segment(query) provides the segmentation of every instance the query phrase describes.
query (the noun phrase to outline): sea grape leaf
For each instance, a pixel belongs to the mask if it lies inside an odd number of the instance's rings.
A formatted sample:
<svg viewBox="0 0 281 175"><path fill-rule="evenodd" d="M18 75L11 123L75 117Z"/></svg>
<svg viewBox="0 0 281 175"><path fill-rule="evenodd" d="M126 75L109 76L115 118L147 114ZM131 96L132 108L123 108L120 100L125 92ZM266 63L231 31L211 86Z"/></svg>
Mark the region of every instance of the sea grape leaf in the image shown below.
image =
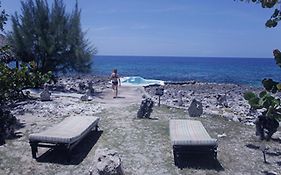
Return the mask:
<svg viewBox="0 0 281 175"><path fill-rule="evenodd" d="M272 102L273 106L276 107L280 106L280 99L274 99Z"/></svg>
<svg viewBox="0 0 281 175"><path fill-rule="evenodd" d="M249 100L253 98L256 98L257 96L255 93L251 92L247 92L244 94L244 98L245 100Z"/></svg>
<svg viewBox="0 0 281 175"><path fill-rule="evenodd" d="M262 106L261 106L259 102L261 100L257 97L253 97L255 98L252 98L249 100L248 101L251 107L253 107L255 109L260 109L264 107Z"/></svg>
<svg viewBox="0 0 281 175"><path fill-rule="evenodd" d="M266 91L262 91L261 93L260 91L259 97L262 98L266 96L267 94L267 92Z"/></svg>
<svg viewBox="0 0 281 175"><path fill-rule="evenodd" d="M277 84L276 86L279 92L280 90L281 92L281 83Z"/></svg>
<svg viewBox="0 0 281 175"><path fill-rule="evenodd" d="M279 11L280 10L276 9L275 10L271 17L274 18L276 18L278 16L279 12Z"/></svg>
<svg viewBox="0 0 281 175"><path fill-rule="evenodd" d="M273 53L276 64L281 67L281 53L278 49L274 49L276 50L273 50Z"/></svg>
<svg viewBox="0 0 281 175"><path fill-rule="evenodd" d="M277 91L277 87L275 86L279 83L277 82L276 82L271 79L264 79L263 78L262 83L264 87L267 91L271 91L272 93L276 93Z"/></svg>
<svg viewBox="0 0 281 175"><path fill-rule="evenodd" d="M265 24L265 26L271 28L272 27L276 27L278 23L274 20L272 19L271 19L267 20L267 22Z"/></svg>

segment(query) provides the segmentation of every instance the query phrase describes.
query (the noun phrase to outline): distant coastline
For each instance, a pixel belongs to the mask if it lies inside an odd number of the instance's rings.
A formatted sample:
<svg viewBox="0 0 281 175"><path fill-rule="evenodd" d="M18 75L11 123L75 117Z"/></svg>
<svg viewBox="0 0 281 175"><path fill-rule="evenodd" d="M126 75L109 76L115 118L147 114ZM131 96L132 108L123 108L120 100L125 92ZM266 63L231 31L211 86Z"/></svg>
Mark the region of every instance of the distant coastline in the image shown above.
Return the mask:
<svg viewBox="0 0 281 175"><path fill-rule="evenodd" d="M94 75L103 76L107 76L113 68L117 68L119 72L122 76L140 76L147 79L157 79L165 81L194 81L214 83L227 83L252 86L257 87L262 87L261 82L263 78L271 78L277 80L281 80L280 77L281 71L275 63L273 58L254 58L212 57L180 57L158 56L103 56L99 55L94 57L92 69Z"/></svg>

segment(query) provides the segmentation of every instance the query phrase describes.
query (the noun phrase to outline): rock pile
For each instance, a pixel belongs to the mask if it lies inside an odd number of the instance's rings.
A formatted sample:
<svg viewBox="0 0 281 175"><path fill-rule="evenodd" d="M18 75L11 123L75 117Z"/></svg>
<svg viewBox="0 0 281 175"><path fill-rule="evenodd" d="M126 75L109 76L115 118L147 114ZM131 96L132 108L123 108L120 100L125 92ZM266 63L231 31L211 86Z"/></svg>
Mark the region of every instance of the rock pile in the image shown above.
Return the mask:
<svg viewBox="0 0 281 175"><path fill-rule="evenodd" d="M218 94L216 98L217 100L217 105L223 107L228 107L227 99L227 95L225 93L224 95Z"/></svg>
<svg viewBox="0 0 281 175"><path fill-rule="evenodd" d="M95 168L94 170L90 170L90 174L92 174L93 171L98 171L96 172L100 175L122 175L124 174L123 171L120 157L119 157L117 152L113 150L111 150L104 148L106 149L97 149L95 153L94 160Z"/></svg>
<svg viewBox="0 0 281 175"><path fill-rule="evenodd" d="M108 80L106 77L88 76L84 75L83 78L79 76L67 77L63 77L59 78L57 83L49 85L49 89L52 91L69 92L73 92L82 94L86 93L86 90L90 88L92 95L96 90L106 88L107 84L108 84Z"/></svg>

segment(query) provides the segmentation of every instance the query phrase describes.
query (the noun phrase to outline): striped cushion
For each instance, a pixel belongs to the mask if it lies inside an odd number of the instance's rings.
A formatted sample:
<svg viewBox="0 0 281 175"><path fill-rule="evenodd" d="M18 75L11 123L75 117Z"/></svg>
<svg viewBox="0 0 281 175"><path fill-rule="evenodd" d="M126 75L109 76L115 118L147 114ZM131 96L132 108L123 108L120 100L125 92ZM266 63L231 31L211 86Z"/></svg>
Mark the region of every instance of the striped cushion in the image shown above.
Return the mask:
<svg viewBox="0 0 281 175"><path fill-rule="evenodd" d="M193 120L179 119L173 119L169 121L170 134L170 138L173 146L174 145L217 145L217 140L211 138L204 127L200 121Z"/></svg>
<svg viewBox="0 0 281 175"><path fill-rule="evenodd" d="M71 116L73 117L68 117L58 124L46 130L39 133L29 135L29 139L30 141L34 141L50 143L63 143L70 144L75 142L85 135L96 126L98 125L99 119L98 117L88 116Z"/></svg>

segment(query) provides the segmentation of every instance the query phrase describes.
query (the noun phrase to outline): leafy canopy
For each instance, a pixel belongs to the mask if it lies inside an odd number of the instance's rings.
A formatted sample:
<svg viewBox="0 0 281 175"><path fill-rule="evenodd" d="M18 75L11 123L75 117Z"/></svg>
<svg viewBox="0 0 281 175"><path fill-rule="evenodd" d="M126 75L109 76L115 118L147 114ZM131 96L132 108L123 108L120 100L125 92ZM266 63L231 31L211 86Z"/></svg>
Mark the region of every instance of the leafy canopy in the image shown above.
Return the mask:
<svg viewBox="0 0 281 175"><path fill-rule="evenodd" d="M14 48L14 51L19 61L25 62L34 61L36 64L37 69L43 73L50 71L57 72L66 72L71 71L86 72L90 71L92 57L96 50L89 42L85 37L85 34L81 28L80 18L81 10L79 10L77 2L75 8L71 13L67 13L62 0L54 0L51 8L46 0L30 0L21 2L22 7L21 9L23 14L19 15L16 13L11 17L12 21L12 31L9 36L10 41Z"/></svg>
<svg viewBox="0 0 281 175"><path fill-rule="evenodd" d="M43 74L36 69L34 63L22 63L18 68L9 66L9 63L15 59L13 53L11 49L12 48L7 42L2 46L0 46L0 107L9 101L13 101L24 97L22 90L31 87L38 87L49 81L51 76L51 72L46 73L48 74ZM4 30L4 25L7 20L7 15L3 9L0 18L0 27L3 32ZM4 39L6 36L1 37Z"/></svg>
<svg viewBox="0 0 281 175"><path fill-rule="evenodd" d="M265 91L263 91L258 95L252 92L247 92L244 94L244 98L248 101L249 105L254 109L264 109L263 115L267 117L273 118L277 120L281 121L281 112L280 99L276 97L271 95L272 92L274 94L281 90L281 83L275 81L269 78L265 79L262 80L262 83L265 89ZM280 4L281 4L279 0L239 0L241 1L254 2L252 3L260 4L262 8L274 8L273 14L271 15L270 19L266 20L265 26L270 28L272 27L276 27L278 23L281 19L281 9ZM277 49L276 49L272 51L277 65L281 68L281 52Z"/></svg>
<svg viewBox="0 0 281 175"><path fill-rule="evenodd" d="M268 20L266 21L265 26L270 28L272 27L276 27L278 23L281 19L281 8L280 6L281 2L278 0L241 0L239 1L243 1L251 3L260 4L262 8L274 8L274 10L272 14Z"/></svg>

